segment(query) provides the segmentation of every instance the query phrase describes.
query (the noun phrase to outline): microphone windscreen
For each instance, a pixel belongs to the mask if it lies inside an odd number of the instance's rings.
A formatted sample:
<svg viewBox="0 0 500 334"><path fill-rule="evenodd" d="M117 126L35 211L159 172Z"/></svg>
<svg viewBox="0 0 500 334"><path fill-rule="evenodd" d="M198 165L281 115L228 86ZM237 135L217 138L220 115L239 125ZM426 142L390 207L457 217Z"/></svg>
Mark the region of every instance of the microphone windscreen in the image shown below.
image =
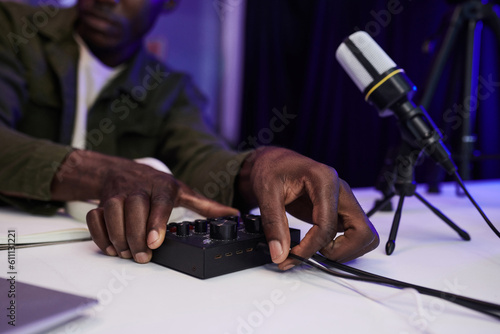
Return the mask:
<svg viewBox="0 0 500 334"><path fill-rule="evenodd" d="M350 35L338 48L336 52L336 57L338 61L362 93L372 83L381 79L381 74L391 69L397 67L395 63L372 38L369 34L363 31L359 31Z"/></svg>

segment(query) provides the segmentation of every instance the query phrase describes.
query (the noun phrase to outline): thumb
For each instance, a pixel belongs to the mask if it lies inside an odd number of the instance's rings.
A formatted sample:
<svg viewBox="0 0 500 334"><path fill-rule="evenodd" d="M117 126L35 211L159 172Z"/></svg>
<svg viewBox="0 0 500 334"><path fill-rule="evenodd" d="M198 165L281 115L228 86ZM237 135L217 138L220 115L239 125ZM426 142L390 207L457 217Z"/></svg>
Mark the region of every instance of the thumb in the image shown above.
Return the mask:
<svg viewBox="0 0 500 334"><path fill-rule="evenodd" d="M271 257L273 262L279 264L287 259L290 248L290 235L286 213L282 198L276 193L274 200L268 198L259 204L262 224L269 247Z"/></svg>

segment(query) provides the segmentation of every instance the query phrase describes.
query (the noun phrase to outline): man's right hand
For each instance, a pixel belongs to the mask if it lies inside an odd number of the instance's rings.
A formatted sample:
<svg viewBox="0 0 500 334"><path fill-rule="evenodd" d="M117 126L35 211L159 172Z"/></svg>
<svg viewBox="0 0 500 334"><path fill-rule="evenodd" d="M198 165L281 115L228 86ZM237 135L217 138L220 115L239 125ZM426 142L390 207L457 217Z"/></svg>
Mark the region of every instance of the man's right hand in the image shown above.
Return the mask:
<svg viewBox="0 0 500 334"><path fill-rule="evenodd" d="M153 249L157 248L163 243L166 231L166 225L173 207L185 207L206 217L214 217L238 214L238 210L222 205L195 192L186 185L169 174L157 170L151 167L122 158L112 157L89 151L76 151L72 152L61 166L52 184L53 199L62 201L100 199L99 207L87 213L87 223L92 237L97 246L108 255L129 258L133 257L136 262L145 263L150 261Z"/></svg>

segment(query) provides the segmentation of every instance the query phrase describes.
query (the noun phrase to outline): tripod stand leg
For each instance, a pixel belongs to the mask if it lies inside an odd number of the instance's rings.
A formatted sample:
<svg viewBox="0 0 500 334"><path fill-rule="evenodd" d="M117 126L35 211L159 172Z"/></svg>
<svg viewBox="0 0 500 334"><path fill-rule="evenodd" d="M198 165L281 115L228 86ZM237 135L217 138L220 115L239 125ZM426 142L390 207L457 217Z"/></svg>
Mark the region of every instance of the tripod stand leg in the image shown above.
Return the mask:
<svg viewBox="0 0 500 334"><path fill-rule="evenodd" d="M464 21L462 7L457 7L452 18L447 32L441 47L437 55L430 73L431 74L426 85L426 89L420 103L424 108L428 109L431 101L436 91L437 84L438 84L447 61L452 50L461 28L462 28Z"/></svg>
<svg viewBox="0 0 500 334"><path fill-rule="evenodd" d="M462 239L467 241L471 240L471 239L470 235L459 227L440 211L432 205L419 194L416 192L413 194L428 208L435 214L440 218L449 226L459 234Z"/></svg>
<svg viewBox="0 0 500 334"><path fill-rule="evenodd" d="M402 194L399 199L398 205L394 215L393 222L390 233L389 238L386 244L386 254L390 256L393 252L395 248L395 241L401 217L402 209L404 201L405 196L406 195Z"/></svg>
<svg viewBox="0 0 500 334"><path fill-rule="evenodd" d="M493 5L491 4L487 4L484 8L486 14L483 16L485 16L484 21L491 29L495 35L498 43L499 41L500 43L500 18L494 9Z"/></svg>
<svg viewBox="0 0 500 334"><path fill-rule="evenodd" d="M474 145L476 138L472 132L476 115L477 102L470 98L477 95L478 76L479 66L479 54L482 22L478 21L474 18L470 18L466 27L466 58L464 71L463 104L464 107L462 116L461 133L460 154L459 169L465 180L471 179L471 159Z"/></svg>
<svg viewBox="0 0 500 334"><path fill-rule="evenodd" d="M393 192L384 198L377 202L377 204L366 214L369 218L371 216L382 208L394 197L395 193Z"/></svg>

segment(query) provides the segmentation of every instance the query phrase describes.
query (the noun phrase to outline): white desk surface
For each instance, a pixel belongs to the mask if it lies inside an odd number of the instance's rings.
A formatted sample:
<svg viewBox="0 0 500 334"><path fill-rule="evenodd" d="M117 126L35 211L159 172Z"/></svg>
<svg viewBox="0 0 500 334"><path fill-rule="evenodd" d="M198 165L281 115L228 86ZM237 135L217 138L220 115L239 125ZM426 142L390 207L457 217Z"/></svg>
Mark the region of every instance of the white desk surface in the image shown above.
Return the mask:
<svg viewBox="0 0 500 334"><path fill-rule="evenodd" d="M437 298L423 296L409 290L400 290L368 283L347 281L331 277L303 265L288 272L278 272L273 264L205 280L197 279L152 263L141 265L131 261L102 255L91 241L17 250L18 280L33 284L100 299L100 304L90 311L88 316L54 329L53 333L261 333L500 333L500 322L487 316ZM349 264L360 269L404 281L500 304L500 242L466 198L455 196L455 185L445 184L441 195L426 194L423 186L419 192L462 228L470 233L472 241L464 241L413 196L405 201L395 252L390 256L385 255L384 249L394 213L376 213L371 220L379 231L381 242L380 248ZM493 222L500 228L500 182L467 182L471 192ZM0 215L0 232L5 234L8 227L22 223L23 215L14 215L4 210ZM355 193L363 207L368 210L380 193L370 189L356 189ZM1 266L7 272L7 256L4 250L0 255L5 265ZM306 229L305 224L294 220L290 225Z"/></svg>

